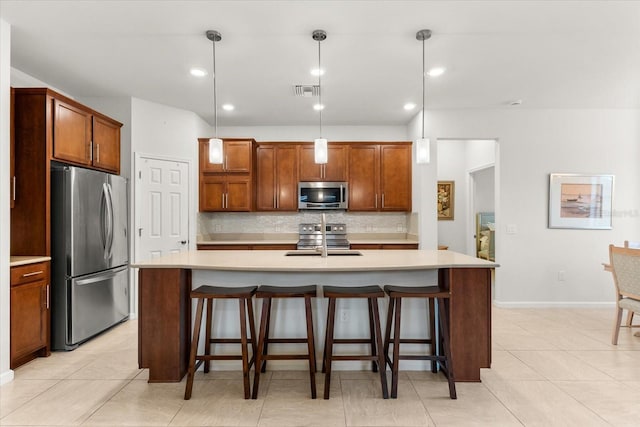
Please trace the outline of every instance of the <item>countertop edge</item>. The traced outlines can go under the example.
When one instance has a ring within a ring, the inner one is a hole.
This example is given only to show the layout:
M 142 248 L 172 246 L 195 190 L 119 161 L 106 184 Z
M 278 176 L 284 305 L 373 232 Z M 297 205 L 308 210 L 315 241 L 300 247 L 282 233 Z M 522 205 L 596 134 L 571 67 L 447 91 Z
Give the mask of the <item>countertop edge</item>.
M 19 266 L 32 264 L 42 262 L 50 261 L 52 257 L 46 256 L 10 256 L 10 267 L 14 267 Z

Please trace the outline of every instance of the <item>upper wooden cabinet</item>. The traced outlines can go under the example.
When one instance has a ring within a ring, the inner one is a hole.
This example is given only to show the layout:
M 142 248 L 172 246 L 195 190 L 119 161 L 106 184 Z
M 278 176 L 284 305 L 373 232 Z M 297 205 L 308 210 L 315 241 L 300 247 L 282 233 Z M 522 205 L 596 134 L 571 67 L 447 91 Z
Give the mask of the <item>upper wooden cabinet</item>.
M 51 160 L 119 174 L 120 166 L 120 123 L 73 100 L 46 88 L 13 88 L 12 121 L 15 167 L 15 179 L 12 183 L 12 192 L 15 196 L 14 207 L 11 211 L 11 253 L 19 255 L 50 255 L 50 213 L 49 209 L 50 181 L 50 166 Z
M 328 162 L 325 164 L 315 164 L 314 148 L 313 144 L 308 144 L 300 145 L 299 178 L 300 181 L 347 181 L 347 151 L 348 146 L 344 144 L 329 143 L 328 148 Z
M 65 162 L 98 169 L 119 174 L 120 168 L 120 129 L 122 124 L 105 116 L 99 114 L 79 104 L 58 99 L 54 99 L 53 130 L 53 158 Z
M 258 144 L 256 151 L 256 210 L 263 211 L 297 211 L 297 186 L 298 182 L 297 171 L 298 160 L 297 162 L 298 151 L 297 146 L 291 143 L 273 144 Z
M 252 159 L 253 139 L 223 139 L 224 164 L 210 164 L 208 155 L 209 143 L 209 138 L 199 138 L 199 210 L 203 212 L 210 212 L 223 211 L 230 212 L 251 211 L 253 196 L 252 173 L 253 163 Z
M 15 196 L 15 155 L 14 151 L 15 141 L 14 111 L 14 90 L 15 89 L 11 88 L 10 97 L 10 172 L 9 176 L 10 180 L 10 208 L 14 208 Z
M 411 157 L 411 142 L 404 143 L 352 143 L 349 147 L 349 159 L 348 163 L 349 177 L 349 211 L 411 211 L 411 186 L 412 180 Z
M 223 164 L 211 164 L 209 161 L 209 138 L 199 138 L 199 148 L 200 170 L 204 173 L 226 173 L 231 172 L 250 173 L 252 168 L 252 149 L 253 139 L 223 139 Z

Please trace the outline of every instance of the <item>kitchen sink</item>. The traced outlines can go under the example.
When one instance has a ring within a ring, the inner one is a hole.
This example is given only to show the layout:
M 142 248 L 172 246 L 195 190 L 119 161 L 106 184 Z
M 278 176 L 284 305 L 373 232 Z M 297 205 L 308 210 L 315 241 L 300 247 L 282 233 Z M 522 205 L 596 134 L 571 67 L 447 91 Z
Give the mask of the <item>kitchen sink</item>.
M 330 256 L 362 256 L 362 252 L 355 250 L 340 250 L 337 249 L 333 250 L 328 250 L 327 255 Z M 321 256 L 321 252 L 313 250 L 305 250 L 301 250 L 289 251 L 285 253 L 285 256 Z

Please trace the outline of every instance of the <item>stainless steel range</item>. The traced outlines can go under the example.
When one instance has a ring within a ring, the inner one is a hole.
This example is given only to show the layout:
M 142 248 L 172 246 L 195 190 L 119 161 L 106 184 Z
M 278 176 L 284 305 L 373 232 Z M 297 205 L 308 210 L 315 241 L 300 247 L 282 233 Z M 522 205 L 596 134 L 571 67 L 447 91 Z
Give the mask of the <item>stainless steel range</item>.
M 314 249 L 322 247 L 322 225 L 318 223 L 299 224 L 299 240 L 297 244 L 297 249 Z M 327 247 L 329 249 L 350 249 L 350 245 L 347 239 L 347 228 L 345 223 L 330 223 L 325 226 L 326 231 Z

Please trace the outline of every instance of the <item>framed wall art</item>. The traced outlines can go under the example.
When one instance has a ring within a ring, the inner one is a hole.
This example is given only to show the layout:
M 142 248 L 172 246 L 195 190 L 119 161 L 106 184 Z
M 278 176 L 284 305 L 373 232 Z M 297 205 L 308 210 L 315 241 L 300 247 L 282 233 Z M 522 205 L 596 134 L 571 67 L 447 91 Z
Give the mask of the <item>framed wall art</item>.
M 612 204 L 614 175 L 609 175 L 550 174 L 549 185 L 549 228 L 592 229 L 612 229 Z
M 438 220 L 453 220 L 454 218 L 455 185 L 454 181 L 438 181 L 437 186 L 437 208 Z

